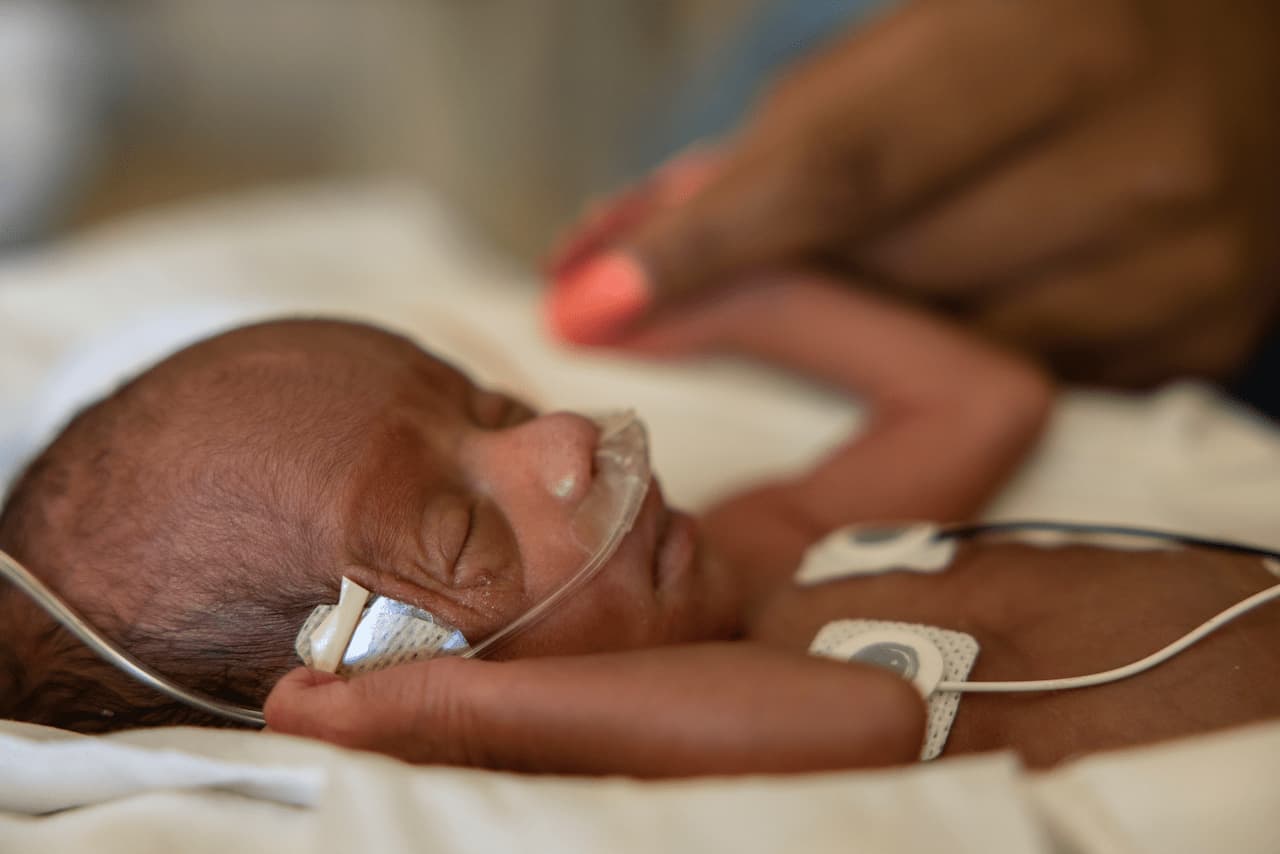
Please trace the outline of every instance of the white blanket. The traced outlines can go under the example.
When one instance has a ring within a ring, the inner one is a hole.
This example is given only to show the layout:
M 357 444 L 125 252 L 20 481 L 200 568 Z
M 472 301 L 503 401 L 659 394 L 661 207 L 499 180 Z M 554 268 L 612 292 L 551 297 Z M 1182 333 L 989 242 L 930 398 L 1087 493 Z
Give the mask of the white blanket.
M 444 769 L 424 769 L 277 736 L 182 729 L 127 733 L 99 740 L 0 721 L 0 851 L 230 851 L 553 850 L 1033 851 L 1272 851 L 1280 832 L 1274 769 L 1280 766 L 1280 724 L 1084 760 L 1044 777 L 1028 778 L 1006 754 L 891 772 L 653 784 L 542 779 Z M 528 392 L 548 404 L 579 409 L 635 405 L 653 429 L 656 465 L 672 496 L 694 507 L 751 479 L 800 465 L 855 428 L 857 406 L 766 372 L 725 364 L 672 368 L 569 354 L 547 341 L 539 326 L 532 278 L 498 261 L 427 199 L 388 187 L 298 189 L 120 224 L 76 243 L 0 265 L 0 480 L 83 401 L 182 341 L 246 320 L 285 313 L 338 314 L 388 324 L 467 365 L 484 378 Z M 1198 386 L 1179 386 L 1147 398 L 1068 393 L 1040 450 L 991 510 L 995 517 L 1034 516 L 1150 525 L 1280 545 L 1280 441 L 1275 430 Z
M 0 851 L 188 852 L 258 850 L 289 852 L 551 850 L 569 852 L 689 851 L 920 852 L 1095 852 L 1099 854 L 1214 852 L 1271 854 L 1280 835 L 1280 800 L 1275 787 L 1275 760 L 1280 754 L 1280 727 L 1263 725 L 1157 747 L 1086 758 L 1045 775 L 1027 776 L 1009 753 L 963 758 L 897 771 L 648 783 L 519 776 L 457 769 L 423 768 L 283 736 L 184 729 L 140 731 L 93 739 L 0 720 Z

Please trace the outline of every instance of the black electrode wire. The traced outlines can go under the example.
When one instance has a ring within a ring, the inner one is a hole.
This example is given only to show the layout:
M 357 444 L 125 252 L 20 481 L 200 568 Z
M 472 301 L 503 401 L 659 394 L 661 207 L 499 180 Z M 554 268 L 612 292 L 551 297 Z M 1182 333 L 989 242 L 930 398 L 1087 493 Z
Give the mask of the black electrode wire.
M 945 527 L 939 533 L 939 538 L 971 539 L 990 534 L 1033 532 L 1041 532 L 1086 535 L 1113 535 L 1166 541 L 1186 546 L 1198 547 L 1239 554 L 1280 560 L 1280 552 L 1263 547 L 1230 541 L 1142 527 L 1033 520 L 1011 520 L 985 523 L 964 524 Z

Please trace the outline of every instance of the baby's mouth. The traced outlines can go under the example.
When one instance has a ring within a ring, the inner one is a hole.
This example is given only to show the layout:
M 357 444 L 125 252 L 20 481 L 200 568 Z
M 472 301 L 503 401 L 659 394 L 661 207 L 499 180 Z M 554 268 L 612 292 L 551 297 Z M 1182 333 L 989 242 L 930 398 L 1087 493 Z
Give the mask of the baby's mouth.
M 651 495 L 646 498 L 656 503 L 656 518 L 653 523 L 652 548 L 650 563 L 650 580 L 653 589 L 660 594 L 674 589 L 678 579 L 685 576 L 696 560 L 697 542 L 697 525 L 693 518 L 676 508 L 669 507 L 659 485 L 655 479 L 650 486 Z

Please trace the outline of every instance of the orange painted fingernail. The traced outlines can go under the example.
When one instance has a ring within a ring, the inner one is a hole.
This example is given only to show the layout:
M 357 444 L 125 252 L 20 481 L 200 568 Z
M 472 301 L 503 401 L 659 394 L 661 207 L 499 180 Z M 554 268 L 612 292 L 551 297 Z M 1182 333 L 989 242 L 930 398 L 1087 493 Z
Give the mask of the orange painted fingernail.
M 612 252 L 576 268 L 552 290 L 548 303 L 548 317 L 553 333 L 567 341 L 583 344 L 602 344 L 615 338 L 633 321 L 640 317 L 651 303 L 652 293 L 648 277 L 636 259 L 624 253 Z

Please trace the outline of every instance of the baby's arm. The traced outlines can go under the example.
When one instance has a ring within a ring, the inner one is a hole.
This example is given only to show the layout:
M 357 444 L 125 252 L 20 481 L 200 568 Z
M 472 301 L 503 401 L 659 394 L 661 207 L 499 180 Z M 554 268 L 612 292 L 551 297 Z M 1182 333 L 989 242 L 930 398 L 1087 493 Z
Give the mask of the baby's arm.
M 637 349 L 661 353 L 720 350 L 758 357 L 858 395 L 868 404 L 870 419 L 866 429 L 802 476 L 759 492 L 757 498 L 781 505 L 788 516 L 817 536 L 851 521 L 917 519 L 947 521 L 969 518 L 995 493 L 1033 445 L 1045 421 L 1051 398 L 1049 382 L 1034 367 L 934 318 L 870 294 L 815 278 L 763 284 L 658 323 L 634 339 Z
M 275 688 L 265 708 L 269 726 L 275 730 L 311 736 L 416 762 L 447 763 L 525 771 L 666 777 L 705 774 L 796 772 L 907 763 L 919 757 L 925 711 L 915 689 L 895 675 L 869 667 L 839 663 L 745 643 L 665 647 L 619 653 L 497 662 L 443 659 L 402 666 L 345 681 L 298 669 Z

